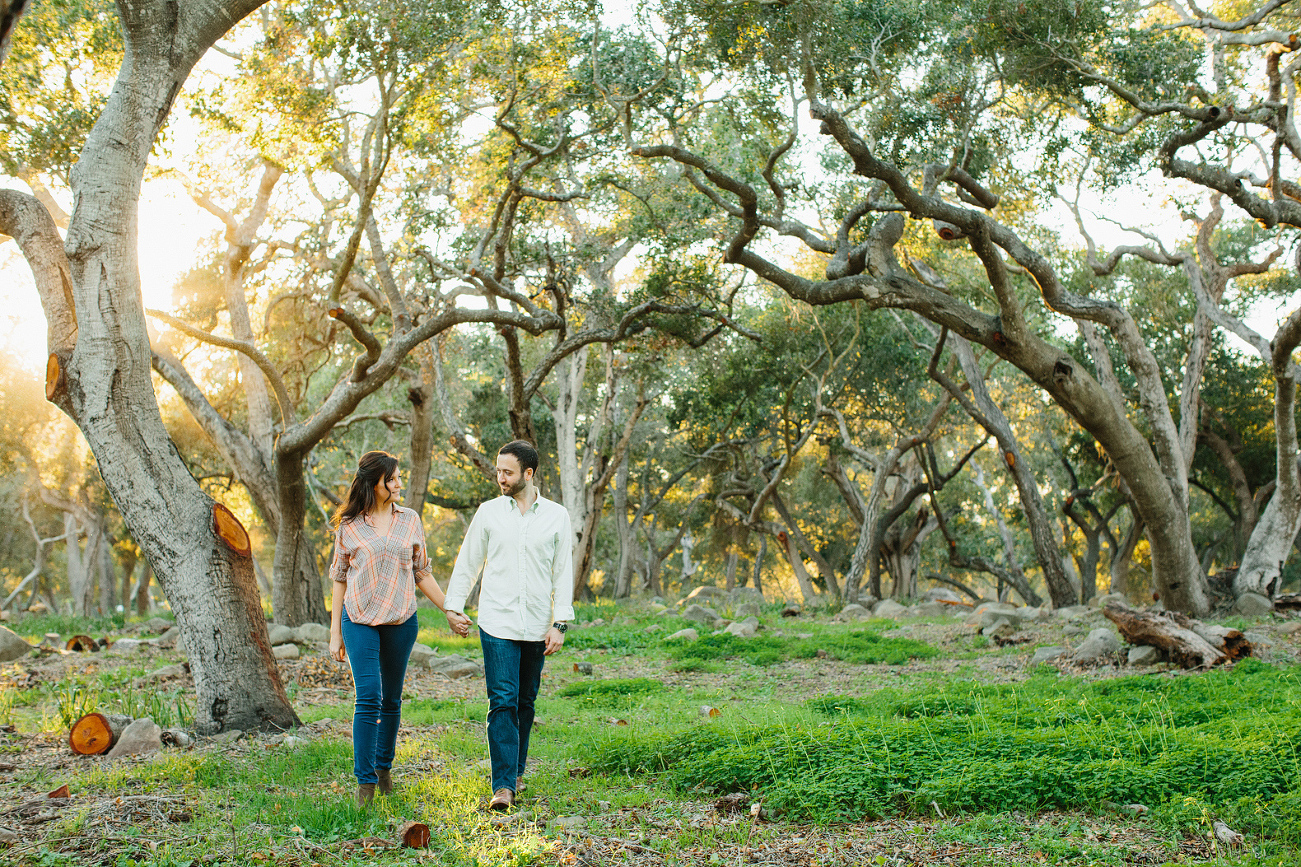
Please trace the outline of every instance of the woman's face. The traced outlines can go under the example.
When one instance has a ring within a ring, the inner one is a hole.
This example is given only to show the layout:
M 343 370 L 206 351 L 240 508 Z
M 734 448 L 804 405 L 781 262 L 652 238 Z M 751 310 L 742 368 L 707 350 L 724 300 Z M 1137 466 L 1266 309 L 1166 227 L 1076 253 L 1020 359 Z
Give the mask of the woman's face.
M 396 501 L 401 490 L 400 470 L 395 468 L 392 475 L 387 479 L 379 482 L 374 487 L 376 506 L 387 506 Z

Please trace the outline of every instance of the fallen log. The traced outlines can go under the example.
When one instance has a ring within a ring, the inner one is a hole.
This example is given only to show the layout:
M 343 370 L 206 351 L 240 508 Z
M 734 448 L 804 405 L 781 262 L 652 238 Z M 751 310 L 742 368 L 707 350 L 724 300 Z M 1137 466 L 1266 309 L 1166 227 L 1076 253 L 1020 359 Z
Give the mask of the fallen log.
M 1174 612 L 1152 612 L 1135 610 L 1116 603 L 1110 603 L 1104 609 L 1103 614 L 1115 624 L 1127 642 L 1135 646 L 1152 646 L 1163 652 L 1168 659 L 1183 668 L 1208 668 L 1251 655 L 1252 646 L 1238 630 L 1216 627 L 1213 631 L 1199 622 Z M 1221 639 L 1214 645 L 1206 636 Z
M 69 737 L 69 744 L 74 753 L 81 755 L 99 755 L 109 751 L 125 729 L 134 720 L 127 716 L 94 712 L 84 715 L 71 726 Z

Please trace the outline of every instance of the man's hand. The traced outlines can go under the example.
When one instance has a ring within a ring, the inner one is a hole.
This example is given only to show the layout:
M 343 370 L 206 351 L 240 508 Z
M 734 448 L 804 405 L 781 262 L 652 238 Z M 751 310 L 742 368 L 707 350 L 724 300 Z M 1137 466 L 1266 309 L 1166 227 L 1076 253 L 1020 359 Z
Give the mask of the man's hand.
M 336 632 L 332 631 L 330 636 L 329 651 L 331 657 L 340 662 L 346 661 L 346 649 L 341 634 Z
M 564 645 L 564 634 L 554 627 L 550 627 L 544 637 L 545 645 L 544 655 L 550 655 L 559 650 Z
M 452 631 L 459 636 L 464 637 L 468 635 L 472 623 L 469 617 L 462 613 L 449 610 L 445 610 L 445 616 Z

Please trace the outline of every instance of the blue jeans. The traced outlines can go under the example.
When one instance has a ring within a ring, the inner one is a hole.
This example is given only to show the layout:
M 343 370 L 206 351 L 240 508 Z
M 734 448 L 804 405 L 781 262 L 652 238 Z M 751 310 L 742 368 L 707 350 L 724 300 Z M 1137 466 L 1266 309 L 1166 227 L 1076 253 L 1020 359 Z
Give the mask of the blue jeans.
M 341 632 L 352 672 L 356 693 L 353 725 L 354 773 L 359 785 L 377 783 L 377 769 L 390 769 L 393 761 L 400 718 L 402 690 L 407 663 L 418 632 L 418 621 L 414 614 L 406 621 L 397 625 L 373 626 L 351 622 L 345 607 L 341 621 Z
M 480 628 L 481 645 L 483 650 L 486 687 L 489 703 L 487 722 L 487 734 L 492 770 L 492 788 L 494 792 L 504 788 L 515 791 L 516 779 L 524 774 L 530 735 L 535 713 L 534 707 L 545 657 L 545 643 L 495 638 Z

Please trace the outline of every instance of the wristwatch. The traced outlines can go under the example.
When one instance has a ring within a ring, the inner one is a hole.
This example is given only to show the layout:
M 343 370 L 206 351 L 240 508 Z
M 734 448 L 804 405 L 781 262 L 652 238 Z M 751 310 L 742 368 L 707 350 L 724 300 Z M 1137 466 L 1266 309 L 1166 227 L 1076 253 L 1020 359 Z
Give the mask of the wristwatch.
M 553 622 L 552 627 L 561 633 L 562 635 L 566 633 L 568 628 L 568 624 L 564 622 L 558 621 L 557 622 Z

